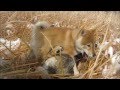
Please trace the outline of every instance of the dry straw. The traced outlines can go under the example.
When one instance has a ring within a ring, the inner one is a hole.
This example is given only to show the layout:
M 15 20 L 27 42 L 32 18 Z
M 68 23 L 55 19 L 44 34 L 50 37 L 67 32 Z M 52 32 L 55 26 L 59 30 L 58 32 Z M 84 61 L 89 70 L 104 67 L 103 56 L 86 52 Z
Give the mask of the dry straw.
M 54 11 L 50 12 L 48 11 L 28 12 L 18 11 L 14 11 L 10 12 L 0 12 L 1 19 L 0 17 L 1 23 L 0 21 L 1 26 L 0 30 L 4 29 L 6 24 L 10 22 L 14 22 L 23 23 L 24 26 L 24 23 L 32 23 L 30 22 L 34 19 L 32 18 L 36 18 L 37 22 L 39 20 L 47 21 L 51 23 L 58 22 L 61 27 L 65 27 L 81 29 L 82 28 L 88 29 L 88 30 L 92 28 L 96 28 L 97 31 L 95 32 L 99 35 L 98 36 L 101 34 L 104 35 L 101 45 L 103 45 L 103 43 L 109 39 L 110 39 L 111 43 L 109 43 L 109 47 L 110 46 L 114 38 L 119 36 L 120 34 L 120 12 L 116 11 L 106 12 L 108 11 L 71 11 L 73 12 L 67 11 Z M 77 78 L 95 78 L 96 72 L 98 75 L 98 79 L 100 75 L 102 77 L 99 73 L 100 73 L 99 68 L 101 68 L 110 61 L 110 58 L 106 58 L 104 57 L 104 53 L 102 53 L 102 51 L 107 49 L 108 45 L 106 48 L 100 48 L 98 52 L 97 56 L 95 60 L 86 62 L 86 66 L 88 69 L 83 71 L 85 72 Z M 15 50 L 17 51 L 13 52 L 7 47 L 2 43 L 0 43 L 1 45 L 5 46 L 7 50 L 9 50 L 12 54 L 11 58 L 10 56 L 9 59 L 11 61 L 16 54 L 17 53 L 16 59 L 20 59 L 18 58 L 18 54 L 20 56 L 22 52 L 19 51 L 21 50 Z M 25 40 L 24 42 L 25 35 L 27 36 L 28 33 L 24 32 L 24 33 L 25 34 L 20 37 L 23 41 L 29 50 L 30 50 L 30 48 L 28 44 L 29 42 L 27 44 Z M 53 47 L 50 42 L 48 38 L 43 33 L 41 34 L 45 37 L 49 44 L 52 50 L 53 50 Z M 64 77 L 64 75 L 52 75 L 54 76 L 64 78 L 76 78 L 76 77 L 69 76 L 71 77 Z M 0 55 L 8 58 L 7 55 L 4 55 L 4 52 L 2 51 L 1 50 Z M 27 77 L 25 73 L 26 79 L 30 74 L 31 72 L 27 71 L 29 72 L 26 71 L 27 75 Z M 0 34 L 1 35 L 3 35 L 0 37 L 9 37 L 3 34 Z M 24 67 L 24 65 L 16 65 L 19 66 Z M 18 33 L 21 33 L 25 30 L 20 30 L 22 31 Z M 110 37 L 109 33 L 111 33 L 111 36 L 114 36 L 112 37 Z M 20 36 L 14 35 L 17 38 Z M 19 26 L 17 25 L 15 26 L 19 28 Z M 25 52 L 23 53 L 27 53 L 27 51 L 23 51 Z M 15 73 L 13 74 L 17 76 L 17 74 Z M 36 74 L 32 74 L 33 76 Z M 36 65 L 37 64 L 33 65 L 36 66 Z M 119 44 L 118 46 L 120 47 Z M 30 30 L 29 32 L 31 32 Z M 27 70 L 29 70 L 28 68 Z M 20 75 L 20 72 L 19 73 Z

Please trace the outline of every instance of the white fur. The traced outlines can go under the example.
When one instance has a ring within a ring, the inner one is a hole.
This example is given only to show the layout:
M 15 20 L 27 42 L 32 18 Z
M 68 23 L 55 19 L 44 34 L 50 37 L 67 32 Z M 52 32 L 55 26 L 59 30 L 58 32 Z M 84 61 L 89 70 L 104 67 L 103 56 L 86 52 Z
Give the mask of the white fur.
M 48 58 L 45 62 L 44 67 L 43 65 L 44 68 L 51 67 L 55 67 L 57 64 L 58 66 L 57 62 L 58 60 L 54 57 L 50 57 L 52 58 Z M 77 68 L 76 63 L 73 68 L 74 74 L 75 76 L 79 75 L 79 72 Z
M 82 38 L 78 38 L 80 39 L 75 40 L 75 45 L 77 52 L 79 52 L 83 53 L 84 52 L 83 48 L 84 48 L 82 44 L 81 46 L 81 42 L 80 44 Z
M 92 53 L 90 51 L 89 52 L 87 48 L 85 48 L 85 45 L 83 45 L 80 43 L 82 39 L 82 37 L 80 38 L 75 41 L 75 45 L 77 52 L 84 53 L 85 52 L 89 57 L 93 57 Z
M 52 58 L 48 58 L 45 62 L 45 66 L 49 67 L 48 66 L 54 67 L 56 65 L 57 59 L 54 57 L 50 57 Z
M 80 74 L 77 68 L 76 63 L 73 68 L 74 72 L 75 77 L 76 76 Z
M 50 24 L 48 22 L 44 21 L 41 21 L 37 22 L 34 26 L 35 28 L 39 28 L 41 26 L 45 28 L 49 28 L 50 26 Z

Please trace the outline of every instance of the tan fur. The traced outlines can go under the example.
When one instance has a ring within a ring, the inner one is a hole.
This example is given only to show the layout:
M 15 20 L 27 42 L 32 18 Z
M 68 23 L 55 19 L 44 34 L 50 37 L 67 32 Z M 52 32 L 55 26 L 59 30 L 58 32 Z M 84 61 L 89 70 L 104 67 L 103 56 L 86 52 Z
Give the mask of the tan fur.
M 51 43 L 53 47 L 57 45 L 65 47 L 64 48 L 64 52 L 70 55 L 73 55 L 74 53 L 73 51 L 75 50 L 73 42 L 72 33 L 70 29 L 64 28 L 48 28 L 50 29 L 41 30 L 43 31 L 39 30 L 34 30 L 36 31 L 32 33 L 36 34 L 32 37 L 34 38 L 32 41 L 32 47 L 34 47 L 34 52 L 37 58 L 41 57 L 42 56 L 40 55 L 41 53 L 44 60 L 46 57 L 46 55 L 49 51 L 51 47 L 49 43 L 50 42 Z M 47 39 L 45 37 L 46 35 Z M 43 34 L 40 33 L 42 32 Z M 48 41 L 49 39 L 49 42 Z
M 82 51 L 85 52 L 89 55 L 87 56 L 93 57 L 95 55 L 95 51 L 96 47 L 95 48 L 96 41 L 95 34 L 95 30 L 82 30 L 81 29 L 80 34 L 78 34 L 76 41 L 75 39 L 76 44 L 75 42 L 75 47 L 76 47 L 78 52 L 81 52 L 79 51 L 83 52 Z

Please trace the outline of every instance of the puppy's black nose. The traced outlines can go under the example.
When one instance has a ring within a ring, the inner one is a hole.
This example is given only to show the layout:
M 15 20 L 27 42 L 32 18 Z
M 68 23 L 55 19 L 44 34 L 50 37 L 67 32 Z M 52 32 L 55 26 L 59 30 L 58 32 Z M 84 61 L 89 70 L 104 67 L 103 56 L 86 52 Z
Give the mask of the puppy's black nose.
M 60 52 L 60 50 L 59 50 L 55 53 L 59 54 Z
M 93 56 L 94 57 L 97 55 L 94 53 Z

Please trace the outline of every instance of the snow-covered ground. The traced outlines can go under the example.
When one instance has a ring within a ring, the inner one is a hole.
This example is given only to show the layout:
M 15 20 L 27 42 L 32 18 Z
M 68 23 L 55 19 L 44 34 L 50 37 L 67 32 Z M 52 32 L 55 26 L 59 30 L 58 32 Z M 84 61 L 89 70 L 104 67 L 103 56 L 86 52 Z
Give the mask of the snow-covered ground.
M 120 74 L 120 50 L 116 49 L 115 49 L 114 45 L 120 44 L 120 38 L 115 38 L 117 39 L 114 39 L 112 43 L 110 44 L 112 45 L 108 45 L 111 43 L 106 41 L 103 45 L 103 47 L 102 45 L 98 48 L 101 48 L 101 46 L 105 52 L 104 53 L 104 54 L 109 60 L 110 58 L 110 63 L 105 65 L 102 70 L 102 76 L 106 78 L 110 78 L 110 76 Z M 107 49 L 104 48 L 108 47 L 107 48 Z
M 6 49 L 6 47 L 8 48 L 11 48 L 12 51 L 15 50 L 20 46 L 21 41 L 20 38 L 16 39 L 15 41 L 10 41 L 3 38 L 0 38 L 0 42 L 3 43 L 4 45 L 2 45 L 0 46 L 0 50 L 5 50 Z M 6 45 L 4 46 L 4 45 Z M 5 46 L 7 46 L 5 47 Z
M 3 38 L 0 38 L 0 51 L 3 51 L 5 54 L 10 54 L 9 50 L 7 49 L 8 47 L 11 51 L 14 51 L 19 48 L 18 47 L 20 46 L 21 42 L 20 38 L 18 38 L 15 40 L 14 41 L 11 40 L 10 42 L 9 40 Z M 7 47 L 7 48 L 6 48 Z

